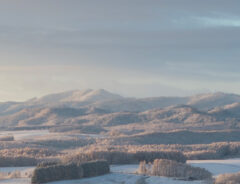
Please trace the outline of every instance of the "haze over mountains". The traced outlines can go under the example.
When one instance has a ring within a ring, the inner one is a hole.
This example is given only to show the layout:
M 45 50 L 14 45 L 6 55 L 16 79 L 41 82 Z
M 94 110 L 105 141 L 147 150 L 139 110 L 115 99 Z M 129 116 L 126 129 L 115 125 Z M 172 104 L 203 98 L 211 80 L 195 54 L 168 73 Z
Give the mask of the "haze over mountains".
M 93 133 L 99 133 L 99 131 L 109 131 L 110 126 L 112 132 L 116 129 L 123 130 L 124 133 L 143 132 L 147 130 L 151 131 L 171 130 L 182 129 L 199 130 L 213 129 L 238 128 L 239 124 L 240 96 L 235 94 L 215 93 L 205 94 L 187 97 L 164 97 L 144 98 L 140 99 L 136 98 L 127 98 L 107 91 L 102 89 L 98 90 L 86 89 L 88 90 L 77 90 L 48 95 L 40 98 L 36 98 L 23 102 L 10 102 L 0 103 L 0 123 L 1 127 L 29 126 L 31 127 L 52 126 L 52 127 L 61 125 L 65 127 L 70 126 L 81 129 L 86 128 L 90 128 Z

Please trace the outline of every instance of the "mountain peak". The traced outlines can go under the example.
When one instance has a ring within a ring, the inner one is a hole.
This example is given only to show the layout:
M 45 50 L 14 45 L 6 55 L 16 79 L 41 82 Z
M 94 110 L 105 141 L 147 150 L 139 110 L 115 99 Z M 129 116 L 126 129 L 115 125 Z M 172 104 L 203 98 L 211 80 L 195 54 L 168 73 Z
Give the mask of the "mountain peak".
M 94 90 L 92 89 L 86 89 L 84 90 L 75 90 L 59 93 L 52 94 L 41 97 L 33 100 L 34 103 L 55 103 L 60 102 L 58 103 L 65 102 L 90 102 L 92 103 L 102 101 L 114 100 L 122 98 L 121 96 L 107 91 L 103 89 Z
M 96 102 L 103 101 L 114 100 L 122 98 L 120 95 L 114 94 L 103 89 L 98 89 L 100 90 L 90 90 L 84 91 L 84 93 L 80 90 L 73 92 L 72 95 L 67 98 L 63 99 L 63 101 L 74 101 L 81 102 L 85 101 L 90 102 Z

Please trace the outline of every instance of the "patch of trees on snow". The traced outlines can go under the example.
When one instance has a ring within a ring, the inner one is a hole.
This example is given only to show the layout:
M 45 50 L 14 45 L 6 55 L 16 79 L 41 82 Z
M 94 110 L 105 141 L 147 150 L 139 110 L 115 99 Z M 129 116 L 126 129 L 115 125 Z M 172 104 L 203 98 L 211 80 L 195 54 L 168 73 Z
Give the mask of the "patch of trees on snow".
M 212 174 L 208 171 L 205 169 L 197 167 L 193 167 L 189 165 L 184 163 L 180 163 L 172 160 L 161 159 L 157 159 L 152 163 L 146 164 L 146 161 L 140 162 L 139 167 L 138 173 L 141 174 L 151 175 L 156 176 L 173 177 L 186 180 L 207 180 L 212 178 Z
M 111 151 L 90 151 L 92 152 L 78 153 L 79 154 L 69 156 L 63 159 L 65 163 L 66 162 L 70 162 L 77 163 L 85 162 L 93 160 L 105 160 L 110 164 L 137 164 L 141 161 L 145 161 L 150 162 L 154 161 L 156 159 L 166 159 L 173 160 L 184 163 L 186 162 L 186 158 L 181 152 L 175 151 L 149 151 L 151 152 L 145 151 L 133 152 Z
M 33 183 L 31 184 L 39 184 L 54 181 L 64 180 L 79 179 L 87 177 L 92 177 L 106 174 L 110 172 L 109 164 L 105 161 L 90 161 L 92 162 L 88 162 L 79 164 L 74 163 L 62 164 L 44 164 L 40 165 L 34 170 L 31 182 Z
M 44 148 L 37 148 L 25 147 L 23 148 L 18 148 L 4 149 L 0 149 L 0 158 L 1 156 L 6 157 L 18 157 L 23 156 L 27 157 L 44 158 L 52 156 L 55 156 L 59 153 L 56 150 Z
M 192 146 L 192 149 L 195 151 L 187 151 L 184 153 L 186 157 L 190 160 L 194 160 L 213 159 L 221 159 L 225 158 L 238 156 L 240 153 L 240 143 L 238 142 L 222 142 L 220 143 L 214 143 L 206 145 L 198 145 Z
M 10 135 L 6 135 L 8 136 L 0 136 L 0 141 L 14 141 L 14 137 Z
M 124 152 L 130 153 L 143 152 L 169 152 L 167 153 L 179 151 L 183 153 L 187 159 L 188 160 L 196 160 L 217 159 L 222 159 L 232 157 L 239 157 L 240 153 L 240 142 L 217 142 L 219 143 L 204 144 L 186 145 L 174 144 L 162 145 L 164 144 L 144 145 L 118 145 L 102 144 L 96 145 L 98 144 L 90 145 L 85 147 L 79 148 L 79 153 L 87 153 L 92 151 L 103 152 L 109 151 Z M 162 159 L 166 159 L 168 158 L 164 158 Z M 173 160 L 175 159 L 171 159 L 169 160 Z
M 42 147 L 45 147 L 59 149 L 64 149 L 80 147 L 88 145 L 95 143 L 95 140 L 91 138 L 82 139 L 80 138 L 72 138 L 70 139 L 52 139 L 38 140 L 31 142 L 34 144 L 38 145 Z
M 215 181 L 215 184 L 236 184 L 240 183 L 240 172 L 232 174 L 223 174 L 218 176 Z
M 31 166 L 35 166 L 40 162 L 43 160 L 45 160 L 49 157 L 50 158 L 56 156 L 58 153 L 56 151 L 44 148 L 31 148 L 27 147 L 25 148 L 19 148 L 5 149 L 1 149 L 0 152 L 0 167 L 16 167 Z
M 6 173 L 4 172 L 0 172 L 0 180 L 6 179 L 17 178 L 21 178 L 21 172 L 19 171 L 14 171 Z
M 29 166 L 33 166 L 37 165 L 38 160 L 36 158 L 30 157 L 19 156 L 15 157 L 8 157 L 4 156 L 3 158 L 1 155 L 0 160 L 0 167 L 20 167 Z

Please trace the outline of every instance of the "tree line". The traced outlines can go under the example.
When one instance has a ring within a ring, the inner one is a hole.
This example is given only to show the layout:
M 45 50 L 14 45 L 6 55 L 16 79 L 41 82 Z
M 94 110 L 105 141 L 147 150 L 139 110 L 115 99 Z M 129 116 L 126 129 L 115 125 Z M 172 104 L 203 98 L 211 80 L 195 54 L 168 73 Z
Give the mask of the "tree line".
M 64 180 L 79 179 L 87 177 L 91 177 L 98 176 L 106 174 L 110 172 L 109 164 L 105 161 L 93 161 L 89 162 L 80 164 L 75 163 L 59 164 L 53 165 L 55 164 L 44 164 L 40 165 L 34 170 L 33 175 L 31 181 L 32 184 L 39 184 L 54 181 Z
M 166 159 L 173 160 L 184 163 L 186 162 L 186 158 L 181 152 L 175 151 L 150 151 L 152 152 L 145 151 L 141 151 L 133 153 L 117 151 L 90 151 L 92 152 L 79 153 L 75 155 L 68 156 L 63 158 L 63 161 L 66 163 L 71 162 L 76 163 L 80 163 L 89 161 L 94 160 L 105 160 L 110 164 L 137 164 L 141 161 L 145 161 L 150 162 L 154 161 L 156 159 Z
M 212 174 L 208 171 L 205 169 L 197 167 L 193 167 L 185 163 L 180 163 L 172 160 L 160 159 L 156 159 L 153 163 L 148 163 L 147 165 L 145 161 L 140 162 L 138 172 L 139 174 L 143 174 L 156 176 L 175 177 L 180 179 L 189 180 L 208 180 L 212 178 Z

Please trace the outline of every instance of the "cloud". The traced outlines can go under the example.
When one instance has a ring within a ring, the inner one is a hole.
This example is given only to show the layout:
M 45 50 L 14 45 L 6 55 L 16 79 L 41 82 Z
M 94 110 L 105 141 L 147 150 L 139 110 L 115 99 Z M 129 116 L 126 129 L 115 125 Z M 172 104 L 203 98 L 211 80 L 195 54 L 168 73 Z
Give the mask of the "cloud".
M 200 18 L 195 18 L 195 20 L 199 22 L 201 24 L 207 26 L 211 26 L 215 27 L 215 26 L 232 27 L 240 27 L 240 17 L 236 18 L 235 17 L 231 18 L 224 18 L 226 17 L 220 18 L 204 17 L 198 17 Z
M 10 1 L 2 0 L 0 4 L 0 77 L 3 99 L 23 99 L 56 91 L 78 88 L 105 88 L 134 96 L 147 95 L 158 95 L 171 94 L 182 95 L 205 89 L 239 92 L 237 85 L 240 78 L 238 73 L 240 53 L 239 1 L 212 0 L 207 2 L 203 1 L 183 0 L 164 0 L 160 1 L 150 0 L 123 0 L 119 1 L 105 0 L 43 0 L 39 1 L 25 0 L 21 1 L 15 0 Z M 11 95 L 7 98 L 8 90 Z M 223 87 L 228 84 L 228 89 Z M 13 91 L 18 91 L 14 95 Z
M 61 65 L 40 65 L 38 66 L 0 66 L 0 80 L 1 86 L 0 97 L 0 101 L 13 100 L 22 101 L 37 96 L 41 96 L 46 94 L 75 89 L 83 89 L 90 88 L 95 89 L 104 88 L 113 92 L 126 96 L 142 97 L 157 96 L 185 96 L 203 92 L 229 90 L 226 92 L 240 92 L 239 85 L 239 80 L 226 81 L 226 77 L 224 80 L 216 80 L 220 77 L 224 79 L 224 75 L 219 75 L 215 76 L 211 73 L 204 73 L 207 74 L 204 79 L 202 73 L 194 74 L 187 74 L 181 73 L 182 71 L 176 68 L 176 64 L 171 70 L 171 66 L 166 65 L 157 73 L 152 73 L 129 69 L 125 69 L 123 73 L 122 68 L 100 67 L 93 66 Z M 188 65 L 179 65 L 179 67 L 185 67 Z M 239 79 L 239 75 L 234 77 Z

